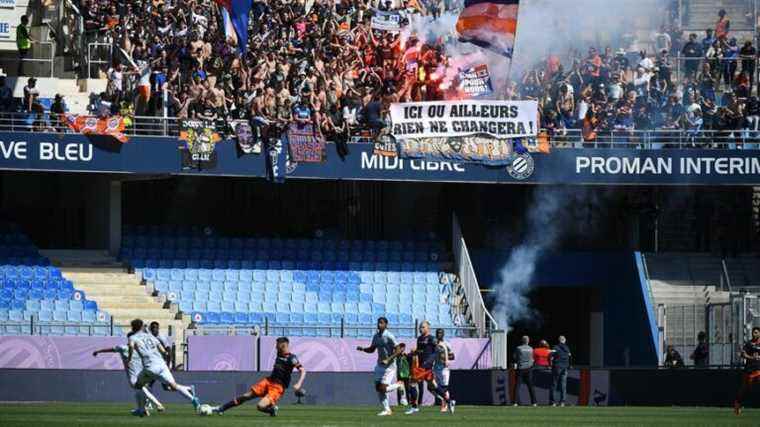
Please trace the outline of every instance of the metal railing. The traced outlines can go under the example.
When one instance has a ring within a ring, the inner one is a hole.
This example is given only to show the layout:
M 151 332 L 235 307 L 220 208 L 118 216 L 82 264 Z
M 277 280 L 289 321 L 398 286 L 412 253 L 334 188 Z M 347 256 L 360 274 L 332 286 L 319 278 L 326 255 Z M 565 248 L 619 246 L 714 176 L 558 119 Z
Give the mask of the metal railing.
M 701 130 L 665 129 L 643 130 L 619 130 L 597 131 L 592 141 L 585 138 L 581 129 L 555 130 L 549 137 L 549 144 L 553 149 L 606 148 L 661 149 L 745 149 L 760 150 L 760 130 L 739 129 L 731 130 Z M 64 133 L 73 132 L 52 113 L 0 113 L 0 131 L 31 132 L 49 131 Z M 130 124 L 124 132 L 130 136 L 144 136 L 176 138 L 179 134 L 181 120 L 175 117 L 135 116 L 130 118 Z M 367 143 L 372 139 L 362 135 L 357 135 L 351 141 Z M 35 122 L 39 125 L 45 125 L 44 129 L 34 126 Z
M 38 70 L 29 70 L 28 67 L 24 67 L 23 76 L 29 77 L 33 76 L 40 77 L 46 77 L 44 76 L 54 77 L 55 67 L 55 57 L 56 47 L 54 42 L 44 41 L 37 41 L 32 44 L 32 48 L 29 52 L 29 56 L 20 60 L 25 64 L 32 63 L 49 63 L 49 73 L 39 73 Z M 16 55 L 12 57 L 3 59 L 3 62 L 7 68 L 11 68 L 15 70 L 18 66 L 19 59 Z M 38 50 L 38 46 L 43 47 L 43 49 Z M 47 54 L 45 54 L 45 50 L 47 50 Z
M 470 315 L 473 323 L 476 327 L 480 336 L 485 336 L 491 330 L 498 330 L 498 325 L 486 308 L 480 290 L 478 282 L 461 229 L 458 218 L 455 213 L 452 216 L 452 242 L 455 267 L 458 277 L 466 298 Z
M 92 42 L 87 44 L 87 57 L 86 55 L 87 63 L 87 78 L 93 78 L 92 67 L 94 65 L 98 66 L 103 65 L 110 65 L 113 52 L 113 43 L 96 42 Z M 93 59 L 93 51 L 97 56 Z
M 205 335 L 231 335 L 274 336 L 309 336 L 339 338 L 371 338 L 377 329 L 375 324 L 349 324 L 344 321 L 338 324 L 282 324 L 266 320 L 262 325 L 197 325 L 193 328 L 185 330 L 186 336 Z M 473 326 L 447 326 L 442 328 L 448 337 L 467 338 L 477 337 L 477 329 Z M 413 325 L 390 325 L 390 330 L 398 337 L 415 337 L 421 320 L 417 319 Z
M 18 321 L 10 320 L 0 321 L 0 329 L 6 336 L 14 333 L 18 335 L 40 335 L 47 336 L 51 335 L 56 336 L 64 335 L 93 336 L 126 336 L 124 331 L 129 330 L 130 325 L 119 325 L 114 323 L 113 318 L 103 322 L 91 323 L 67 321 L 40 321 L 38 317 L 35 315 L 30 318 Z

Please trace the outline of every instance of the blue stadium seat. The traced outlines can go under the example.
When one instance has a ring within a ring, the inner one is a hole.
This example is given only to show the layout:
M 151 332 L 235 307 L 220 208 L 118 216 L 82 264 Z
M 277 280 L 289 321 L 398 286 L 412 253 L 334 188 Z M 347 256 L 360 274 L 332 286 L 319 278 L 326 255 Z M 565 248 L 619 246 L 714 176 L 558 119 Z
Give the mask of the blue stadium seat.
M 66 315 L 66 319 L 68 322 L 81 323 L 82 321 L 82 311 L 68 311 Z
M 235 322 L 235 317 L 234 313 L 228 312 L 221 312 L 219 316 L 219 323 L 222 324 L 234 324 Z
M 81 301 L 73 300 L 69 300 L 68 303 L 68 308 L 70 311 L 74 311 L 81 312 L 84 308 L 83 302 Z
M 305 303 L 304 304 L 304 312 L 307 313 L 316 313 L 319 311 L 318 306 L 318 304 L 314 302 L 307 302 Z
M 182 301 L 181 299 L 179 306 L 179 310 L 184 313 L 188 313 L 192 311 L 193 311 L 193 303 L 191 300 L 187 300 L 183 299 Z
M 154 269 L 150 268 L 147 268 L 143 269 L 142 274 L 143 278 L 147 281 L 152 281 L 156 280 L 156 272 Z
M 212 271 L 211 280 L 214 282 L 224 282 L 225 280 L 225 274 L 226 270 L 216 268 Z M 225 263 L 225 267 L 226 269 L 226 265 Z
M 234 323 L 236 324 L 240 324 L 242 325 L 252 323 L 250 319 L 250 317 L 248 313 L 244 312 L 239 312 L 234 314 Z
M 311 312 L 308 312 L 304 313 L 304 318 L 303 322 L 307 324 L 316 324 L 319 322 L 318 315 L 315 313 Z
M 40 300 L 34 299 L 29 299 L 31 300 L 26 300 L 26 310 L 34 312 L 36 312 L 40 311 Z
M 216 312 L 207 312 L 204 319 L 205 323 L 212 324 L 219 324 L 220 322 L 220 314 Z
M 265 283 L 267 280 L 267 275 L 265 270 L 257 269 L 253 271 L 253 281 L 257 283 Z
M 212 277 L 212 270 L 205 268 L 203 268 L 198 270 L 198 281 L 201 282 L 210 282 Z
M 245 283 L 249 283 L 253 282 L 253 270 L 248 269 L 244 269 L 239 271 L 238 278 L 239 281 Z
M 192 305 L 192 311 L 200 312 L 204 312 L 208 311 L 207 304 L 209 303 L 206 301 L 194 301 Z
M 222 307 L 220 302 L 218 301 L 209 301 L 207 305 L 207 311 L 213 313 L 217 313 L 222 311 Z

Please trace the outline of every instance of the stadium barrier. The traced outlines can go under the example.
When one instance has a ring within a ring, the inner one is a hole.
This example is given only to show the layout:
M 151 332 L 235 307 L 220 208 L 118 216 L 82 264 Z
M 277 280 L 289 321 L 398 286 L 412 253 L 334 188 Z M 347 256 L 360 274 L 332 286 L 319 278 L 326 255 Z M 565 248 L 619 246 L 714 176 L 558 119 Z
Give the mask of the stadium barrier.
M 325 337 L 336 338 L 361 337 L 370 338 L 376 331 L 376 325 L 367 325 L 347 324 L 344 319 L 340 324 L 323 324 L 319 325 L 309 324 L 279 324 L 265 320 L 264 325 L 199 325 L 194 328 L 185 330 L 187 336 L 212 335 L 244 336 L 248 335 L 257 336 L 288 336 L 292 335 L 297 336 Z M 448 337 L 469 338 L 478 337 L 478 330 L 473 326 L 443 326 Z M 415 326 L 392 325 L 392 330 L 397 337 L 415 337 L 420 320 L 415 320 Z

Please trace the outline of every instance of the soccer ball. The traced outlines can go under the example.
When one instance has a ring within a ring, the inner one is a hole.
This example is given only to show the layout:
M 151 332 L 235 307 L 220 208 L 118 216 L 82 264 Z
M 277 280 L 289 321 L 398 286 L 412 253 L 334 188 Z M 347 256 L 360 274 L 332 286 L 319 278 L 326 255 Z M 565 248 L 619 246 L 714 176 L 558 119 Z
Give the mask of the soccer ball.
M 212 415 L 213 411 L 213 409 L 210 405 L 206 404 L 202 404 L 199 408 L 198 411 L 199 415 L 203 416 L 207 416 Z

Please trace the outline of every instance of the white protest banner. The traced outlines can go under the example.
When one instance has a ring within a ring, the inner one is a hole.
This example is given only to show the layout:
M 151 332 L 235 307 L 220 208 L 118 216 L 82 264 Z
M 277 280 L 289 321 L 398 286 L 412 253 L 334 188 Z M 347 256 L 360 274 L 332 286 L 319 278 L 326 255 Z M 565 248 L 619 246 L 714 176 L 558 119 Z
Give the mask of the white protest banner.
M 12 9 L 16 7 L 17 5 L 17 0 L 0 0 L 0 8 L 10 8 Z
M 398 139 L 413 138 L 463 136 L 477 134 L 486 134 L 500 138 L 536 137 L 538 129 L 537 123 L 538 105 L 536 101 L 486 101 L 459 100 L 455 101 L 445 101 L 392 104 L 390 108 L 392 126 L 391 134 Z
M 371 20 L 371 28 L 375 30 L 397 32 L 401 30 L 401 16 L 396 12 L 389 12 L 374 10 Z

